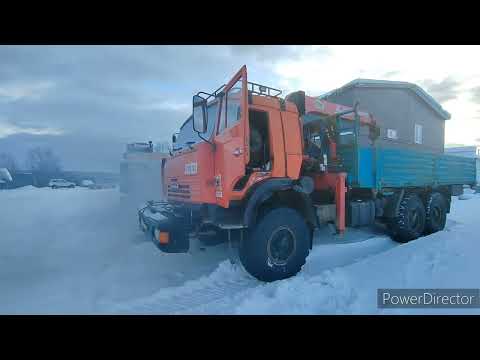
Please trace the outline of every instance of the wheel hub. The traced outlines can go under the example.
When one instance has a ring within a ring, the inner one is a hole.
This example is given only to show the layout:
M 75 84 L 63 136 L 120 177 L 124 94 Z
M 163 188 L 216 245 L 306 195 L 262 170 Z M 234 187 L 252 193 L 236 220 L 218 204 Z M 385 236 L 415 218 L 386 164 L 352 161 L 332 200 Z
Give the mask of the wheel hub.
M 291 230 L 287 227 L 281 227 L 273 232 L 268 242 L 267 248 L 269 260 L 275 265 L 285 265 L 293 254 L 294 254 L 296 246 L 296 240 L 295 236 Z
M 419 217 L 418 210 L 416 209 L 412 209 L 412 210 L 410 213 L 410 224 L 412 228 L 416 229 L 419 225 Z
M 440 220 L 441 216 L 441 209 L 440 211 L 439 207 L 433 207 L 432 210 L 432 216 L 435 221 L 436 221 Z

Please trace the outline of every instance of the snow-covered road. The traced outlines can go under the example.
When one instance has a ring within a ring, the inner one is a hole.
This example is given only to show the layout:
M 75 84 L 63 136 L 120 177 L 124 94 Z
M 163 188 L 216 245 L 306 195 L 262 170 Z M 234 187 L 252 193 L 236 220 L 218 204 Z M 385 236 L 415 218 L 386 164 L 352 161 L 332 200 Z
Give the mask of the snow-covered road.
M 229 264 L 227 245 L 221 245 L 202 251 L 196 245 L 189 254 L 163 254 L 138 231 L 134 211 L 122 205 L 118 190 L 91 190 L 85 189 L 57 190 L 28 188 L 0 192 L 0 314 L 138 313 L 249 314 L 415 313 L 459 313 L 461 310 L 378 310 L 376 304 L 376 288 L 480 288 L 479 236 L 480 232 L 480 194 L 467 194 L 464 200 L 454 199 L 446 230 L 403 245 L 396 244 L 387 237 L 381 227 L 358 230 L 350 229 L 343 238 L 335 238 L 326 228 L 316 233 L 314 246 L 302 271 L 294 278 L 268 284 L 261 283 L 247 274 L 241 266 Z M 467 312 L 480 313 L 475 309 Z

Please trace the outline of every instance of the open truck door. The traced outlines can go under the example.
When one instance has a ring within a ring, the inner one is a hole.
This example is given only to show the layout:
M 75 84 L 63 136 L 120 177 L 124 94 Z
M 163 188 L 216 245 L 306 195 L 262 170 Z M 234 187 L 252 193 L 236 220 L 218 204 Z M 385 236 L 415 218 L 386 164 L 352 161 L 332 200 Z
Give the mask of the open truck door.
M 216 134 L 214 141 L 216 149 L 214 158 L 215 178 L 215 194 L 218 206 L 229 207 L 229 200 L 236 184 L 245 174 L 245 167 L 249 160 L 249 138 L 248 105 L 247 69 L 244 65 L 224 88 L 221 103 L 219 121 Z

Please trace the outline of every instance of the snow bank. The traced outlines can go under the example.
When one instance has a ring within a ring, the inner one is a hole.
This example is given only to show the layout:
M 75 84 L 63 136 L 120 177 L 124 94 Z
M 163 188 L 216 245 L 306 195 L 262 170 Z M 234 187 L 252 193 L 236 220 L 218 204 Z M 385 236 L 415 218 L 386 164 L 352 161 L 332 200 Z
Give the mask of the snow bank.
M 478 309 L 464 310 L 440 310 L 424 309 L 378 310 L 376 303 L 377 288 L 480 288 L 479 235 L 480 196 L 466 190 L 467 202 L 454 196 L 445 231 L 427 236 L 407 244 L 398 244 L 389 239 L 381 227 L 350 229 L 342 239 L 331 236 L 326 228 L 316 233 L 314 246 L 303 269 L 296 277 L 268 284 L 257 281 L 238 264 L 228 262 L 228 247 L 225 243 L 202 252 L 196 247 L 188 254 L 163 254 L 138 230 L 137 217 L 124 207 L 117 190 L 91 191 L 79 188 L 58 191 L 29 187 L 0 192 L 0 284 L 2 291 L 0 298 L 0 313 L 87 314 L 121 313 L 126 314 L 330 314 L 479 313 Z
M 213 273 L 175 288 L 161 289 L 154 295 L 117 308 L 118 312 L 135 313 L 208 314 L 390 314 L 476 313 L 480 312 L 476 309 L 462 310 L 454 309 L 377 309 L 377 288 L 480 288 L 480 264 L 477 257 L 480 247 L 477 236 L 480 231 L 477 214 L 480 209 L 480 197 L 476 197 L 466 203 L 454 198 L 446 230 L 406 244 L 397 245 L 385 236 L 379 236 L 357 243 L 315 246 L 310 255 L 304 268 L 296 277 L 268 284 L 258 282 L 241 269 L 223 261 Z M 329 255 L 334 257 L 340 266 L 325 269 L 321 264 L 330 262 Z

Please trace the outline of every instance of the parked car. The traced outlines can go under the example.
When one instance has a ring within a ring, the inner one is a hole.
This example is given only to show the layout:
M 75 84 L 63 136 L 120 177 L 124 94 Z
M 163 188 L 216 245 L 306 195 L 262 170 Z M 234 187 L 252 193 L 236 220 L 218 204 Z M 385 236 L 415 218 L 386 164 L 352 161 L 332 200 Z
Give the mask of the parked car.
M 49 183 L 49 187 L 53 188 L 51 189 L 64 188 L 74 188 L 75 186 L 75 184 L 66 180 L 62 179 L 51 179 Z
M 95 185 L 95 183 L 91 180 L 85 179 L 87 180 L 82 180 L 80 184 L 80 186 L 85 187 L 89 187 Z

